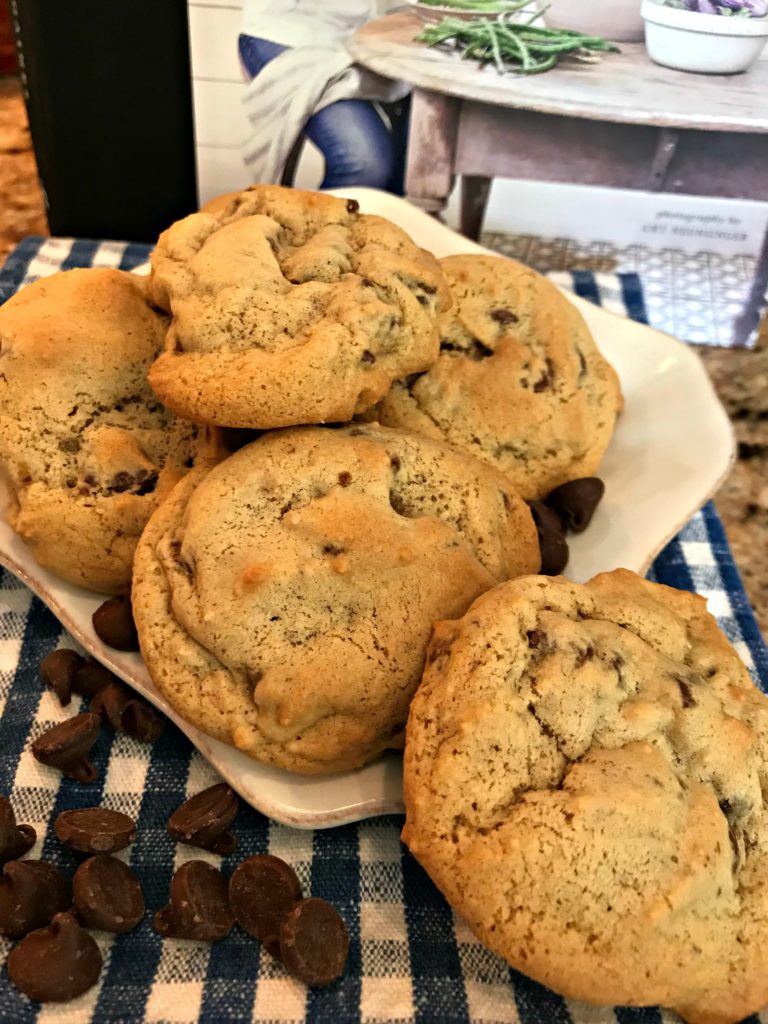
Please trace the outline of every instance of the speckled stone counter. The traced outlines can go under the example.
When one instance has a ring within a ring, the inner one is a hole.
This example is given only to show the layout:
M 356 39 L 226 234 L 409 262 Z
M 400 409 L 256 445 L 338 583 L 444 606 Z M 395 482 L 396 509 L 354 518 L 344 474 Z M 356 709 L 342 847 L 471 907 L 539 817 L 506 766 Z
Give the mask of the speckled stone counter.
M 764 635 L 768 635 L 768 331 L 764 331 L 758 348 L 752 351 L 701 349 L 702 356 L 735 427 L 739 444 L 739 457 L 731 474 L 716 496 L 716 504 L 727 531 L 740 570 Z M 42 195 L 38 184 L 24 107 L 17 80 L 0 78 L 0 263 L 13 246 L 26 235 L 47 233 Z

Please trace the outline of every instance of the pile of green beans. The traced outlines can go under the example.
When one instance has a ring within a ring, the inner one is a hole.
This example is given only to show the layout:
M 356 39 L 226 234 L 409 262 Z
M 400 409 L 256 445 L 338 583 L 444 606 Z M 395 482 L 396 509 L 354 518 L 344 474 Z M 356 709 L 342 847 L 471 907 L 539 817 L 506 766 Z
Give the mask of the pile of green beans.
M 572 30 L 540 27 L 530 23 L 539 15 L 538 12 L 530 22 L 515 22 L 505 19 L 503 15 L 495 20 L 463 20 L 445 17 L 438 25 L 427 26 L 416 39 L 432 47 L 442 46 L 460 51 L 463 59 L 477 60 L 482 64 L 494 63 L 499 73 L 512 72 L 527 74 L 541 73 L 553 68 L 561 58 L 568 57 L 592 61 L 596 51 L 618 51 L 615 46 L 600 37 L 589 36 Z

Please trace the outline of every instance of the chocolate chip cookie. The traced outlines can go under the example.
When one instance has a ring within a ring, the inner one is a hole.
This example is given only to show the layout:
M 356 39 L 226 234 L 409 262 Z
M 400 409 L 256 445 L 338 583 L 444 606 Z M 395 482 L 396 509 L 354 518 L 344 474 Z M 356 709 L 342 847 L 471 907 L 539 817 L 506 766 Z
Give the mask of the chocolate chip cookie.
M 480 939 L 516 968 L 569 997 L 595 1003 L 670 1006 L 692 1024 L 732 1024 L 768 1004 L 765 952 L 768 934 L 768 704 L 698 596 L 651 583 L 619 569 L 580 585 L 535 576 L 509 582 L 479 598 L 460 621 L 438 623 L 429 649 L 424 677 L 410 709 L 405 756 L 406 843 Z
M 400 746 L 409 703 L 420 677 L 433 621 L 464 612 L 475 597 L 504 579 L 539 569 L 539 551 L 531 513 L 500 472 L 437 441 L 362 423 L 344 428 L 307 428 L 270 432 L 228 458 L 203 478 L 193 470 L 152 518 L 139 544 L 134 573 L 133 604 L 142 652 L 155 684 L 184 719 L 257 759 L 299 772 L 324 773 L 361 766 L 387 748 Z
M 397 381 L 378 408 L 379 422 L 443 439 L 504 471 L 525 499 L 537 499 L 569 480 L 594 475 L 610 440 L 621 401 L 618 377 L 597 348 L 579 311 L 544 277 L 513 260 L 483 255 L 458 255 L 439 261 L 453 296 L 453 306 L 439 316 L 440 357 L 428 371 Z
M 436 317 L 450 302 L 436 259 L 418 247 L 400 228 L 382 218 L 360 214 L 357 201 L 261 184 L 172 225 L 160 238 L 152 257 L 151 293 L 155 301 L 174 316 L 164 351 L 150 371 L 150 382 L 162 401 L 180 415 L 199 422 L 245 429 L 346 421 L 378 402 L 396 378 L 426 369 L 438 356 Z
M 201 428 L 176 418 L 162 406 L 147 384 L 146 372 L 161 348 L 168 319 L 148 305 L 142 279 L 113 269 L 81 269 L 62 272 L 30 284 L 0 308 L 0 457 L 12 492 L 8 520 L 30 547 L 39 563 L 68 582 L 108 594 L 129 587 L 135 544 L 152 511 L 175 484 L 207 441 Z

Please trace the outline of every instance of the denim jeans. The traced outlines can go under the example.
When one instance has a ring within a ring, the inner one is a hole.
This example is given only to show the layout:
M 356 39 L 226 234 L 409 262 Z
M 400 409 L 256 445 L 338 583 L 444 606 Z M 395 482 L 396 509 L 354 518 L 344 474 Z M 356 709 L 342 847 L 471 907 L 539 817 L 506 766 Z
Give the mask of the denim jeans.
M 326 189 L 350 186 L 378 188 L 398 194 L 403 192 L 404 163 L 407 116 L 394 111 L 392 131 L 388 128 L 372 103 L 361 100 L 340 100 L 311 116 L 306 125 L 305 134 L 321 152 L 325 160 L 325 175 L 320 188 Z M 241 60 L 251 78 L 255 78 L 266 64 L 286 50 L 285 46 L 262 39 L 240 34 L 239 49 Z

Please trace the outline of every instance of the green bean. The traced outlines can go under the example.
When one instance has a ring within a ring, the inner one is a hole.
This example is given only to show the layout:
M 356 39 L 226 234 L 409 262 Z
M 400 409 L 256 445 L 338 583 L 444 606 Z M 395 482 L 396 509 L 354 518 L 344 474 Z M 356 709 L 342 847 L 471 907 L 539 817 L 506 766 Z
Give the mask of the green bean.
M 590 36 L 571 30 L 540 27 L 501 16 L 495 20 L 481 19 L 466 21 L 454 18 L 446 18 L 436 25 L 427 26 L 416 39 L 432 46 L 447 46 L 460 52 L 462 59 L 475 60 L 482 64 L 493 62 L 499 74 L 510 70 L 526 74 L 540 73 L 554 67 L 560 58 L 569 58 L 594 62 L 598 60 L 596 52 L 615 51 L 615 47 L 600 37 Z M 515 0 L 515 6 L 523 7 L 523 0 Z M 543 12 L 539 11 L 534 17 L 540 17 Z

